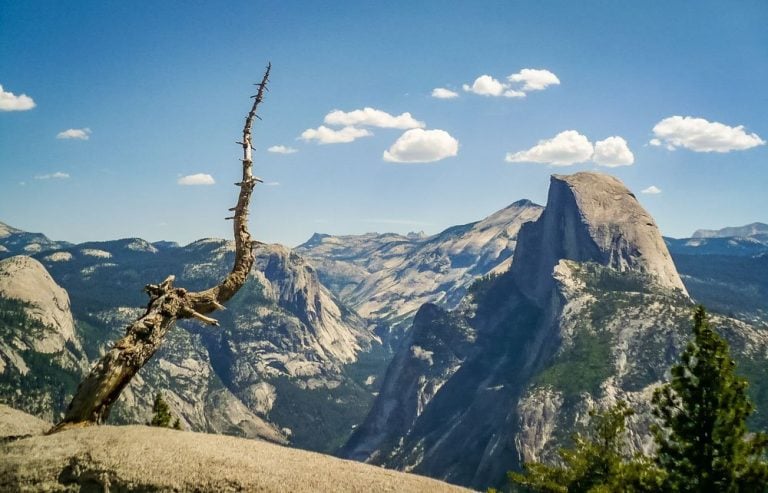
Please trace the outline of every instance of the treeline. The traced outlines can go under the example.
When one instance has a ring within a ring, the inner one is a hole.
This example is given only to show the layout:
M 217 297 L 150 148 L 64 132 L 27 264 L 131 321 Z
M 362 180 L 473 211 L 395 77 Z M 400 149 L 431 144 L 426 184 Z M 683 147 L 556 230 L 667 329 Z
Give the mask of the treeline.
M 677 493 L 768 492 L 768 434 L 748 432 L 746 421 L 755 409 L 747 394 L 747 381 L 738 375 L 726 341 L 713 330 L 703 306 L 695 309 L 692 336 L 678 363 L 671 370 L 671 380 L 656 390 L 652 402 L 657 424 L 651 428 L 656 447 L 653 456 L 627 454 L 626 422 L 633 412 L 625 402 L 619 402 L 606 412 L 592 414 L 591 427 L 588 432 L 574 434 L 572 446 L 558 450 L 559 464 L 526 463 L 522 472 L 509 472 L 510 490 L 519 492 L 563 493 L 664 492 Z

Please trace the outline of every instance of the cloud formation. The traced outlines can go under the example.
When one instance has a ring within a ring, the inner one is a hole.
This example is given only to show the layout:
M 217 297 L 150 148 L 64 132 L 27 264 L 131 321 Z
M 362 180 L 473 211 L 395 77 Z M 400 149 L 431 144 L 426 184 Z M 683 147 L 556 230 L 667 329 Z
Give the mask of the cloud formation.
M 648 143 L 654 146 L 665 145 L 670 151 L 679 148 L 683 148 L 697 152 L 713 152 L 724 153 L 737 150 L 744 150 L 766 144 L 756 133 L 747 134 L 743 125 L 733 127 L 717 122 L 710 122 L 705 119 L 686 116 L 672 116 L 662 120 L 653 127 L 654 138 Z
M 515 82 L 524 84 L 520 90 L 525 92 L 534 91 L 538 91 L 546 89 L 549 85 L 560 85 L 560 80 L 556 75 L 550 71 L 545 69 L 523 69 L 519 72 L 511 75 L 506 78 L 511 82 Z
M 628 166 L 634 163 L 634 156 L 627 144 L 626 140 L 618 136 L 612 136 L 593 144 L 587 137 L 574 130 L 566 130 L 549 139 L 543 139 L 530 149 L 507 154 L 505 158 L 506 162 L 524 162 L 544 164 L 559 166 L 569 166 L 580 163 L 591 161 L 598 165 L 608 167 Z
M 630 150 L 625 139 L 618 136 L 612 136 L 600 141 L 595 142 L 594 147 L 594 153 L 591 159 L 597 164 L 608 167 L 615 167 L 632 165 L 634 162 L 634 155 Z
M 514 74 L 510 75 L 506 78 L 507 82 L 502 82 L 489 75 L 480 75 L 471 86 L 464 83 L 462 87 L 464 91 L 484 96 L 492 96 L 497 97 L 501 96 L 511 98 L 525 98 L 527 92 L 544 90 L 551 85 L 559 85 L 560 81 L 556 75 L 550 71 L 545 69 L 530 69 L 526 68 Z
M 505 90 L 505 85 L 496 79 L 488 75 L 482 75 L 477 77 L 471 86 L 467 84 L 463 84 L 463 91 L 470 92 L 478 95 L 487 96 L 501 96 Z
M 2 85 L 0 85 L 0 111 L 25 111 L 34 108 L 36 105 L 33 99 L 25 94 L 15 95 L 14 93 L 4 90 Z
M 646 194 L 659 194 L 663 191 L 657 187 L 653 185 L 650 186 L 642 190 L 641 193 Z
M 268 148 L 267 151 L 271 153 L 284 154 L 292 154 L 298 152 L 298 150 L 294 148 L 289 147 L 282 145 L 275 145 Z
M 37 180 L 53 180 L 70 179 L 70 174 L 63 172 L 55 172 L 50 174 L 36 175 L 34 178 Z
M 335 110 L 327 114 L 324 119 L 324 123 L 328 125 L 343 126 L 369 126 L 383 128 L 392 128 L 401 129 L 422 128 L 426 125 L 424 122 L 414 119 L 411 114 L 407 112 L 394 116 L 386 112 L 369 107 L 348 112 L 339 110 Z
M 71 128 L 64 131 L 58 133 L 56 136 L 57 139 L 70 139 L 87 140 L 90 138 L 91 130 L 90 128 L 73 129 Z
M 527 150 L 507 154 L 505 160 L 509 162 L 528 162 L 554 165 L 559 166 L 569 166 L 574 164 L 588 161 L 592 157 L 594 150 L 592 143 L 583 135 L 574 130 L 566 130 L 549 139 L 540 140 L 536 145 Z
M 446 131 L 437 129 L 433 130 L 411 129 L 402 134 L 383 154 L 383 159 L 388 162 L 407 163 L 420 163 L 433 162 L 457 155 L 459 145 L 458 140 L 453 137 Z
M 362 129 L 351 126 L 347 126 L 339 130 L 335 130 L 322 125 L 316 129 L 308 129 L 301 133 L 300 138 L 306 141 L 316 140 L 320 144 L 327 144 L 348 143 L 362 137 L 372 136 L 373 134 L 366 129 Z
M 434 88 L 431 94 L 432 98 L 443 99 L 453 99 L 459 97 L 458 93 L 453 91 L 446 88 Z
M 215 181 L 213 177 L 209 174 L 203 173 L 199 173 L 180 177 L 177 181 L 178 184 L 184 186 L 205 186 L 214 185 Z

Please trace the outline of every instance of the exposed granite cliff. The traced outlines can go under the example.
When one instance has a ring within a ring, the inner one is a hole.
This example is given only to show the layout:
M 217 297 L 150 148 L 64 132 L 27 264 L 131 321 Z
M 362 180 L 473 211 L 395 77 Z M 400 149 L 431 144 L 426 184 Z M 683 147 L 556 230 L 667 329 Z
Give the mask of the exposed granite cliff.
M 537 221 L 524 224 L 520 234 L 512 271 L 522 292 L 541 307 L 549 301 L 549 293 L 554 286 L 552 274 L 554 268 L 561 259 L 594 262 L 619 271 L 632 271 L 652 275 L 661 287 L 685 290 L 665 243 L 652 217 L 639 203 L 634 195 L 616 178 L 601 173 L 582 172 L 571 175 L 552 175 L 548 199 L 544 212 Z

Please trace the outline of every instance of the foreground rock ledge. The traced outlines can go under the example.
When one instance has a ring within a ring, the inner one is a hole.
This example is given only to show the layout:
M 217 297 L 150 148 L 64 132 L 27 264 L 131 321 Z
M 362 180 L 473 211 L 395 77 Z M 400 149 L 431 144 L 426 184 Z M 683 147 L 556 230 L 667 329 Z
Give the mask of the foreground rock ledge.
M 389 491 L 396 492 L 451 491 L 467 491 L 440 481 L 254 440 L 141 426 L 99 426 L 64 431 L 50 436 L 33 436 L 0 443 L 0 491 L 100 491 L 121 491 L 227 492 L 232 491 L 277 492 L 336 492 Z

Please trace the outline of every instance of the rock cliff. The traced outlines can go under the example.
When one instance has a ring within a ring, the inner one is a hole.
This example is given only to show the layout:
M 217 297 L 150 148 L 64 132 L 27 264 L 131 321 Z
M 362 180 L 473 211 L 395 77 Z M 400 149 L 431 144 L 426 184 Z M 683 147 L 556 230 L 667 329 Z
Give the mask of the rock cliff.
M 512 271 L 522 292 L 540 306 L 548 302 L 549 293 L 553 287 L 553 269 L 562 258 L 579 262 L 591 261 L 619 271 L 635 271 L 653 276 L 660 286 L 685 292 L 685 288 L 676 270 L 666 245 L 652 217 L 641 206 L 634 195 L 615 177 L 598 173 L 583 172 L 570 175 L 552 175 L 546 210 L 537 221 L 524 225 L 519 240 Z

